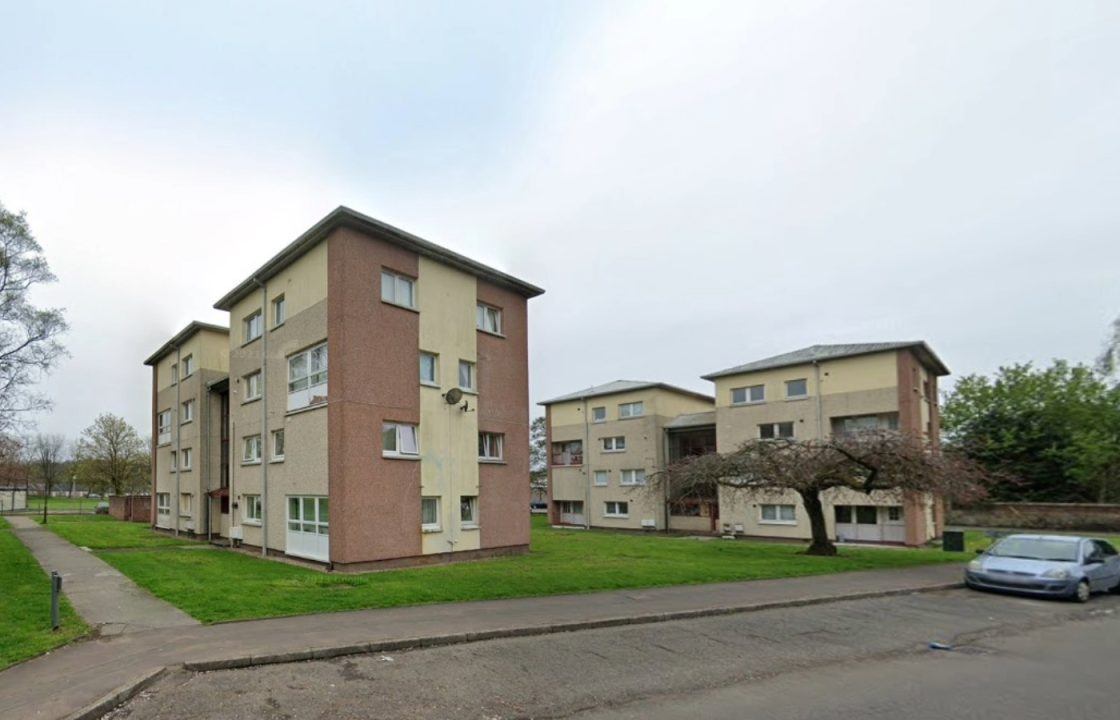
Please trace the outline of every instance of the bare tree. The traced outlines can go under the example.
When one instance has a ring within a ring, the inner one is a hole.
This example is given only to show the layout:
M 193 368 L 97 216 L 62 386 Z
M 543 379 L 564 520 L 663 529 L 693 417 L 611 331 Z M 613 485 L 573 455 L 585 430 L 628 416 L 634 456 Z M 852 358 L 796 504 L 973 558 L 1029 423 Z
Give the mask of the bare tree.
M 871 432 L 839 435 L 823 440 L 751 440 L 727 455 L 715 453 L 686 458 L 654 476 L 648 490 L 663 498 L 667 484 L 673 499 L 710 495 L 721 487 L 744 493 L 755 491 L 795 491 L 800 497 L 810 523 L 812 538 L 807 553 L 813 555 L 836 555 L 836 549 L 827 532 L 822 495 L 827 489 L 844 488 L 867 493 L 876 490 L 929 493 L 962 500 L 975 500 L 984 495 L 988 476 L 979 466 L 950 450 L 934 451 L 916 439 L 896 432 Z
M 47 408 L 51 405 L 46 398 L 32 389 L 34 385 L 66 352 L 58 338 L 68 329 L 60 309 L 41 309 L 31 303 L 30 296 L 34 287 L 55 281 L 39 244 L 33 238 L 24 214 L 12 214 L 0 206 L 0 431 L 7 431 L 22 424 L 29 413 Z
M 29 479 L 25 457 L 24 441 L 19 437 L 12 435 L 0 435 L 0 486 L 15 487 L 22 485 L 27 489 Z
M 145 475 L 149 461 L 147 446 L 136 430 L 120 417 L 107 413 L 97 417 L 93 424 L 84 430 L 76 448 L 76 473 L 80 481 L 89 488 L 95 488 L 104 493 L 108 490 L 117 495 L 125 494 L 145 485 Z
M 62 435 L 54 434 L 37 434 L 32 440 L 29 447 L 30 456 L 29 460 L 37 477 L 42 484 L 44 491 L 43 514 L 43 523 L 47 524 L 48 512 L 48 504 L 54 484 L 61 472 L 64 460 L 65 439 Z

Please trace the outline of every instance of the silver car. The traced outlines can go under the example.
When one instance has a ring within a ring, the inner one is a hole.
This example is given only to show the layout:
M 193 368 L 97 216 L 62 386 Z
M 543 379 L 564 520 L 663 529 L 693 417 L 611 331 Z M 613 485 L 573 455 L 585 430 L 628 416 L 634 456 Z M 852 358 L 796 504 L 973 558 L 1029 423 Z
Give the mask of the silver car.
M 969 564 L 965 572 L 965 583 L 969 588 L 1068 598 L 1087 603 L 1093 592 L 1120 591 L 1120 555 L 1110 543 L 1102 540 L 1075 536 L 1016 534 L 1001 538 Z

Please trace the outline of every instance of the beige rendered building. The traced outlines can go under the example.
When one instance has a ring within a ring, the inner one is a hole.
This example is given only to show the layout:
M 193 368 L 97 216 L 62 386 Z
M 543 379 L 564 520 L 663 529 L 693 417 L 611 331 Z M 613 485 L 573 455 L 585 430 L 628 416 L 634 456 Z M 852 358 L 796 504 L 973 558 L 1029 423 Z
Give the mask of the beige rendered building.
M 218 413 L 208 429 L 211 464 L 191 491 L 200 494 L 187 521 L 179 512 L 179 531 L 220 537 L 254 548 L 356 570 L 401 563 L 428 562 L 525 550 L 529 540 L 527 300 L 542 293 L 541 289 L 349 209 L 339 208 L 308 230 L 214 305 L 230 314 L 230 328 L 207 370 L 214 370 L 197 390 Z M 152 356 L 156 425 L 173 394 L 184 394 L 168 368 L 198 333 L 195 323 Z M 169 464 L 180 439 L 157 433 L 153 442 L 153 484 L 158 498 L 186 475 Z M 156 511 L 153 524 L 174 529 L 174 520 Z

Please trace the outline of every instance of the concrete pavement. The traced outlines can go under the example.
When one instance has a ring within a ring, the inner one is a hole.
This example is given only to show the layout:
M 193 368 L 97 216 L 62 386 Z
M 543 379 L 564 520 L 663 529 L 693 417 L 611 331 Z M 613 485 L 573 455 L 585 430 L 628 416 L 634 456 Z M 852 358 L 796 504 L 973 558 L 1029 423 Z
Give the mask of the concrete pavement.
M 890 570 L 854 572 L 825 576 L 620 591 L 590 594 L 446 604 L 280 618 L 205 626 L 177 626 L 78 643 L 0 672 L 0 718 L 52 718 L 68 716 L 91 703 L 162 668 L 186 665 L 204 669 L 427 646 L 463 643 L 489 638 L 537 635 L 581 629 L 638 624 L 826 602 L 838 599 L 918 592 L 959 584 L 962 570 L 953 564 Z
M 38 524 L 31 517 L 7 516 L 13 532 L 29 549 L 46 572 L 57 571 L 63 576 L 63 591 L 81 617 L 104 636 L 181 626 L 198 626 L 198 621 L 172 605 L 151 595 L 118 571 L 89 552 L 84 551 Z

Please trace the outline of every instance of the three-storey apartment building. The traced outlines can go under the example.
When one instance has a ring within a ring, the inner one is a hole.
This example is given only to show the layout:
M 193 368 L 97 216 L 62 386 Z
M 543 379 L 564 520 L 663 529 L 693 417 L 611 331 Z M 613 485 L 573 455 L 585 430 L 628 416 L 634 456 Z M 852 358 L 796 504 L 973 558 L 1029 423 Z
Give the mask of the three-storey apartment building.
M 347 208 L 339 208 L 307 231 L 217 302 L 215 308 L 229 312 L 227 401 L 228 485 L 209 490 L 219 496 L 211 530 L 269 553 L 283 553 L 350 570 L 525 550 L 528 544 L 528 415 L 527 300 L 544 292 L 537 287 Z M 154 477 L 159 478 L 160 455 L 157 450 Z

